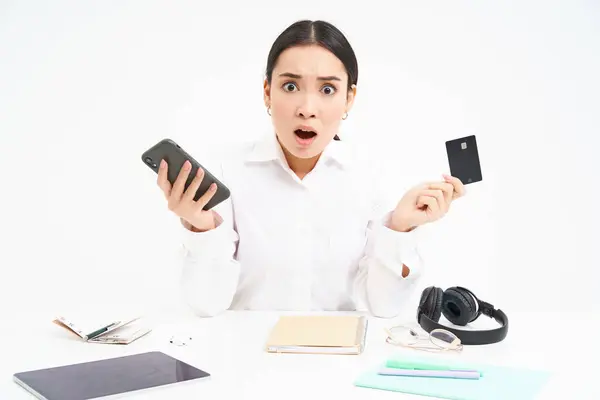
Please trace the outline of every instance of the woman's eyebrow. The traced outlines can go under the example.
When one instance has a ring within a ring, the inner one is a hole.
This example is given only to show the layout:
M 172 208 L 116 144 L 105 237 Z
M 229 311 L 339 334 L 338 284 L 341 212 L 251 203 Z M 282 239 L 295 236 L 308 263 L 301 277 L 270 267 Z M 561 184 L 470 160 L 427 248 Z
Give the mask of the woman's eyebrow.
M 281 77 L 287 77 L 293 79 L 302 79 L 302 76 L 300 75 L 288 72 L 285 72 L 278 75 Z M 342 80 L 338 77 L 333 75 L 331 76 L 325 76 L 317 77 L 318 80 L 327 81 L 340 81 Z

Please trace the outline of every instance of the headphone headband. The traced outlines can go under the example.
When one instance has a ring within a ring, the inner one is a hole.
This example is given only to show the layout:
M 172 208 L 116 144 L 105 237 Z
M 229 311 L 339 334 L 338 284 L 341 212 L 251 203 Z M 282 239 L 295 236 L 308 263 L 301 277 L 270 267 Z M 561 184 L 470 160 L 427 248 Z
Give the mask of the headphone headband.
M 444 329 L 456 335 L 464 345 L 482 345 L 496 343 L 505 339 L 508 331 L 508 316 L 501 310 L 496 308 L 491 304 L 478 299 L 471 291 L 462 287 L 453 287 L 444 292 L 440 288 L 428 287 L 423 291 L 417 313 L 417 320 L 419 324 L 425 331 L 430 332 L 436 329 Z M 459 325 L 463 325 L 476 319 L 483 314 L 495 320 L 501 326 L 495 329 L 483 330 L 464 330 L 448 327 L 438 323 L 441 312 L 452 322 Z M 462 318 L 459 323 L 455 313 L 451 315 L 451 311 L 457 311 L 459 316 L 466 313 L 468 320 Z M 472 299 L 467 297 L 472 295 Z

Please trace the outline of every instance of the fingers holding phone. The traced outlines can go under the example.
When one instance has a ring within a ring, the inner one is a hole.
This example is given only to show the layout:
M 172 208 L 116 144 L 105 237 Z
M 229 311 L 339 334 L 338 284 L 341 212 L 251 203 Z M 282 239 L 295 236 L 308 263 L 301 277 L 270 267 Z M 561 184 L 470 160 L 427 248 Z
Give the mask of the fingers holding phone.
M 167 176 L 168 170 L 168 165 L 165 160 L 161 160 L 159 166 L 159 170 L 157 176 L 157 184 L 162 191 L 166 199 L 168 200 L 171 194 L 171 190 L 172 188 L 171 184 L 168 180 Z
M 209 188 L 198 200 L 194 200 L 197 192 L 203 180 L 205 174 L 203 169 L 198 169 L 192 181 L 186 189 L 184 184 L 187 182 L 191 169 L 191 164 L 187 160 L 180 170 L 176 180 L 172 186 L 168 179 L 168 170 L 169 166 L 166 161 L 161 160 L 157 181 L 158 186 L 160 187 L 167 200 L 169 209 L 180 218 L 187 222 L 197 230 L 202 231 L 213 229 L 215 225 L 214 215 L 212 211 L 206 211 L 204 208 L 216 193 L 216 184 L 212 183 Z
M 228 199 L 230 195 L 230 189 L 179 145 L 171 139 L 163 139 L 145 151 L 142 155 L 143 162 L 157 174 L 157 183 L 167 200 L 169 209 L 179 216 L 182 220 L 198 230 L 208 230 L 215 227 L 215 218 L 219 215 L 211 211 L 214 207 Z
M 185 191 L 182 197 L 182 202 L 190 202 L 195 204 L 195 207 L 199 208 L 199 212 L 206 206 L 216 193 L 217 189 L 217 185 L 213 182 L 197 201 L 194 200 L 201 185 L 205 176 L 205 171 L 201 168 L 199 168 L 195 176 L 189 186 Z M 182 179 L 183 183 L 187 179 L 187 173 Z M 189 169 L 191 166 L 188 161 L 188 175 L 189 173 Z

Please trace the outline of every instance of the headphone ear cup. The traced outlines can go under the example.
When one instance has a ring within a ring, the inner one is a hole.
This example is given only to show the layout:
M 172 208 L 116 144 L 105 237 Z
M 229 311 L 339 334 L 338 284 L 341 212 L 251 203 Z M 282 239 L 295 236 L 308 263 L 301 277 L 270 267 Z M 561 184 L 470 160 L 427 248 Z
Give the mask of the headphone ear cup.
M 477 310 L 477 304 L 471 295 L 467 292 L 457 287 L 451 287 L 445 291 L 442 306 L 442 313 L 447 320 L 456 325 L 463 326 L 476 319 L 478 315 Z
M 419 308 L 424 309 L 426 302 L 430 294 L 433 289 L 433 287 L 428 287 L 424 289 L 421 295 L 419 303 Z
M 435 322 L 438 322 L 441 315 L 442 299 L 443 291 L 439 288 L 431 286 L 423 290 L 420 300 L 419 307 L 419 311 Z
M 442 307 L 443 291 L 441 288 L 433 287 L 430 294 L 428 298 L 428 305 L 427 305 L 429 318 L 436 322 L 438 322 L 442 314 Z

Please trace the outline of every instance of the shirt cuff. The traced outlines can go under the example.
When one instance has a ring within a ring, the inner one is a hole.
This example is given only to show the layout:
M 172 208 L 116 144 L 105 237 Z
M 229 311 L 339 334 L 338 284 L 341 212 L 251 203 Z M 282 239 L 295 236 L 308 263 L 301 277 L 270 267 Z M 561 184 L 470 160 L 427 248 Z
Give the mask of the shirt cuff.
M 202 232 L 194 232 L 182 226 L 183 232 L 183 246 L 188 253 L 190 252 L 195 256 L 199 256 L 203 253 L 214 253 L 214 249 L 219 249 L 229 245 L 237 240 L 237 233 L 227 225 L 219 215 L 215 213 L 215 218 L 217 226 L 213 229 Z
M 409 270 L 409 274 L 403 279 L 411 279 L 419 275 L 421 268 L 421 260 L 417 248 L 417 228 L 409 232 L 399 232 L 389 228 L 389 223 L 391 218 L 392 212 L 388 212 L 379 221 L 374 221 L 374 225 L 372 231 L 372 240 L 371 255 L 401 278 L 404 264 Z

